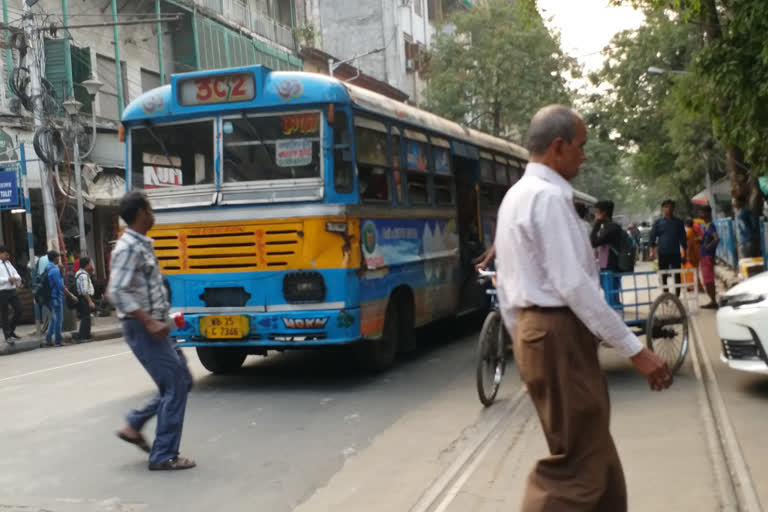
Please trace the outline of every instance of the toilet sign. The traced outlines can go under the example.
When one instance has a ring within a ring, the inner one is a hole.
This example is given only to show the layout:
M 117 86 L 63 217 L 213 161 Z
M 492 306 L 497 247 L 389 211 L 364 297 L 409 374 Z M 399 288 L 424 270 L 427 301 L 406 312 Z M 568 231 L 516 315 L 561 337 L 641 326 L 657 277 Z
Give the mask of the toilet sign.
M 18 208 L 20 205 L 19 180 L 18 163 L 10 166 L 0 167 L 0 209 L 7 209 Z

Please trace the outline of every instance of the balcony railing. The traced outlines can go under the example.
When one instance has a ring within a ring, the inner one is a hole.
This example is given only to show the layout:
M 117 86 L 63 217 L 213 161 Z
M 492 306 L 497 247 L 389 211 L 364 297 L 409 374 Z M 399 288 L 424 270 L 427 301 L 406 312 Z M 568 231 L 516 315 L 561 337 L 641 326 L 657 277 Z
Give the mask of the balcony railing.
M 223 13 L 223 0 L 197 0 L 198 4 L 204 7 L 212 10 L 218 13 Z
M 250 29 L 254 32 L 280 44 L 285 47 L 295 49 L 295 43 L 293 35 L 293 30 L 289 27 L 281 24 L 272 18 L 265 14 L 256 12 L 251 16 L 251 25 Z

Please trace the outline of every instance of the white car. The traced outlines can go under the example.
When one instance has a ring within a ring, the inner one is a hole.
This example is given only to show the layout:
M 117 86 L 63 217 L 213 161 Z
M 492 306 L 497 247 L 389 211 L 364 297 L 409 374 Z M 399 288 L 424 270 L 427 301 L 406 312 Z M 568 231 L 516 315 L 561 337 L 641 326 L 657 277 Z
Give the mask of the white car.
M 727 291 L 719 300 L 720 308 L 717 313 L 717 328 L 722 347 L 721 359 L 730 367 L 737 370 L 768 374 L 768 271 L 746 280 Z

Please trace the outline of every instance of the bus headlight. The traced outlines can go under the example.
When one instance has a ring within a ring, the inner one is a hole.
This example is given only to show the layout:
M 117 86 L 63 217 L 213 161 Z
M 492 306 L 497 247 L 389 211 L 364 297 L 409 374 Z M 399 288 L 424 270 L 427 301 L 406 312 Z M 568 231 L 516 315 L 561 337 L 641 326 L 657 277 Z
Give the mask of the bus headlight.
M 287 302 L 295 303 L 322 302 L 325 300 L 326 292 L 326 288 L 322 274 L 315 272 L 295 272 L 284 275 L 283 284 L 283 293 Z

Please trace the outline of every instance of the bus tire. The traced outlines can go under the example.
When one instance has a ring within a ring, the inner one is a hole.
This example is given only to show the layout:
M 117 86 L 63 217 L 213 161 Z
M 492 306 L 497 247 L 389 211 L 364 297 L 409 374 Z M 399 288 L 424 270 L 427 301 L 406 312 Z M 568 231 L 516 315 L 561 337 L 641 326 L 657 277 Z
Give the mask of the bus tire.
M 399 335 L 401 330 L 400 319 L 400 309 L 398 304 L 394 300 L 390 299 L 387 307 L 382 335 L 379 339 L 364 340 L 358 343 L 357 351 L 358 359 L 363 367 L 368 370 L 378 372 L 386 370 L 393 365 L 398 351 L 399 343 Z
M 398 344 L 400 352 L 409 353 L 416 351 L 418 347 L 418 342 L 416 337 L 415 324 L 415 315 L 414 302 L 410 291 L 405 290 L 398 295 L 399 317 L 400 328 Z
M 215 374 L 229 374 L 237 372 L 241 367 L 247 355 L 245 351 L 237 348 L 227 347 L 216 348 L 212 347 L 197 347 L 197 354 L 201 363 L 206 369 Z

